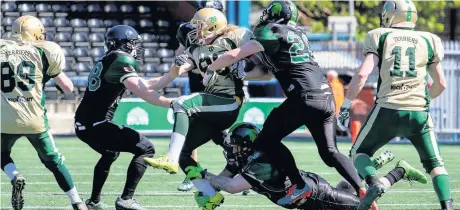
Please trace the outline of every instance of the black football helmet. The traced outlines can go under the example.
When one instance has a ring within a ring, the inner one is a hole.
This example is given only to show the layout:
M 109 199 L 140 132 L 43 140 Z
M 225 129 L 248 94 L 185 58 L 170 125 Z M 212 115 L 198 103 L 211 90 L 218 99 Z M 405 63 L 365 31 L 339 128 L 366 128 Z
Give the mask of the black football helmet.
M 261 17 L 261 22 L 269 22 L 281 24 L 291 24 L 296 25 L 296 23 L 298 19 L 298 10 L 295 4 L 289 0 L 272 0 L 266 7 L 263 11 L 263 15 Z
M 222 2 L 219 0 L 201 0 L 197 1 L 198 8 L 197 6 L 197 11 L 204 8 L 213 8 L 218 10 L 222 12 L 223 12 L 224 8 Z
M 184 23 L 179 26 L 179 27 L 176 34 L 176 37 L 180 44 L 181 44 L 186 48 L 188 48 L 190 44 L 189 40 L 188 35 L 191 31 L 195 30 L 195 28 L 192 24 L 188 23 Z
M 143 55 L 143 49 L 144 48 L 140 47 L 141 38 L 137 31 L 133 28 L 129 26 L 125 25 L 116 25 L 108 30 L 105 37 L 105 45 L 108 52 L 112 51 L 117 50 L 123 51 L 132 55 L 136 59 L 140 59 Z
M 235 125 L 230 128 L 228 133 L 224 141 L 224 154 L 226 157 L 228 162 L 234 162 L 240 167 L 244 166 L 247 162 L 248 157 L 254 153 L 253 147 L 253 143 L 259 135 L 261 130 L 256 125 L 251 123 L 244 122 Z

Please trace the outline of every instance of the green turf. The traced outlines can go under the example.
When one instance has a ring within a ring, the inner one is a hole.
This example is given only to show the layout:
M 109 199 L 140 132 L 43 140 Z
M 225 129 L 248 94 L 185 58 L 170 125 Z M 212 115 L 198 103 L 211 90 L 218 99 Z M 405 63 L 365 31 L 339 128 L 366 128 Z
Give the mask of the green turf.
M 38 209 L 70 209 L 67 198 L 57 185 L 52 175 L 41 163 L 32 147 L 25 139 L 21 139 L 16 144 L 13 150 L 12 155 L 20 172 L 26 177 L 27 183 L 25 191 L 25 208 Z M 136 198 L 149 209 L 198 209 L 191 193 L 180 193 L 176 190 L 177 186 L 184 178 L 183 174 L 175 175 L 168 175 L 162 171 L 149 168 L 138 188 Z M 93 167 L 100 156 L 76 138 L 56 139 L 58 147 L 65 157 L 65 162 L 73 176 L 81 196 L 84 199 L 88 198 L 91 187 Z M 418 184 L 410 185 L 406 182 L 397 183 L 384 197 L 379 200 L 380 210 L 395 209 L 440 209 L 430 179 L 429 183 L 425 185 Z M 309 142 L 288 142 L 287 144 L 294 154 L 299 168 L 317 173 L 334 185 L 339 181 L 340 177 L 335 170 L 327 167 L 322 162 L 313 143 Z M 112 167 L 111 173 L 103 190 L 104 194 L 103 200 L 112 207 L 116 198 L 121 193 L 124 183 L 127 168 L 132 155 L 123 153 Z M 252 192 L 247 196 L 225 194 L 226 199 L 221 209 L 279 209 L 267 199 Z M 454 166 L 460 166 L 459 152 L 460 146 L 441 146 L 441 152 L 450 175 L 454 201 L 460 201 L 460 169 Z M 199 158 L 203 167 L 207 168 L 212 172 L 218 173 L 225 166 L 221 149 L 210 142 L 203 147 L 199 149 Z M 409 145 L 389 145 L 383 148 L 393 150 L 397 160 L 403 158 L 418 169 L 423 170 L 415 149 Z M 10 195 L 11 185 L 6 176 L 2 172 L 1 179 L 1 209 L 10 209 Z M 164 154 L 167 149 L 169 142 L 164 139 L 154 139 L 153 142 L 156 148 L 157 154 Z M 351 144 L 343 144 L 338 145 L 343 153 L 347 154 Z M 381 175 L 395 165 L 396 161 L 380 170 Z

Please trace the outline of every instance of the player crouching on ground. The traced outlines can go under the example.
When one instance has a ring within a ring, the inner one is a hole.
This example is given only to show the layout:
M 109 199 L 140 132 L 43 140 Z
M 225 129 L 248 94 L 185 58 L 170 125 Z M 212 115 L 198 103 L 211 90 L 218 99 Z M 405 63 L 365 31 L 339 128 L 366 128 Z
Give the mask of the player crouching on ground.
M 379 72 L 379 80 L 375 105 L 371 112 L 350 152 L 357 170 L 366 181 L 369 186 L 368 193 L 363 199 L 361 209 L 366 209 L 372 201 L 376 200 L 386 192 L 386 185 L 378 180 L 370 159 L 376 151 L 396 136 L 408 138 L 416 149 L 426 172 L 431 174 L 434 189 L 437 195 L 442 210 L 454 210 L 448 174 L 444 166 L 434 130 L 434 124 L 429 112 L 430 100 L 439 96 L 447 86 L 441 63 L 444 56 L 443 46 L 440 38 L 432 33 L 414 30 L 417 19 L 417 10 L 413 2 L 409 0 L 389 0 L 384 4 L 382 14 L 382 27 L 368 32 L 364 42 L 364 61 L 359 70 L 353 77 L 349 85 L 338 122 L 343 129 L 348 125 L 349 111 L 352 101 L 358 95 L 371 72 L 377 68 Z M 427 86 L 428 74 L 433 78 L 433 84 L 429 90 Z
M 260 130 L 256 125 L 249 123 L 242 123 L 234 125 L 230 128 L 229 133 L 224 142 L 224 153 L 227 163 L 225 169 L 221 173 L 237 175 L 233 179 L 226 176 L 216 176 L 203 169 L 198 167 L 194 169 L 197 173 L 192 179 L 206 179 L 211 183 L 216 190 L 222 190 L 231 193 L 237 193 L 247 189 L 251 189 L 259 194 L 264 195 L 276 204 L 279 199 L 286 196 L 291 196 L 292 191 L 290 189 L 292 184 L 288 177 L 279 172 L 270 162 L 266 155 L 259 151 L 254 150 L 253 145 L 254 140 L 258 137 Z M 299 170 L 301 176 L 311 190 L 305 198 L 298 197 L 291 205 L 282 206 L 289 209 L 304 209 L 313 210 L 317 209 L 340 210 L 356 210 L 360 201 L 357 195 L 336 189 L 320 176 L 316 174 Z M 400 160 L 392 171 L 380 179 L 390 186 L 402 179 L 410 181 L 416 181 L 426 184 L 426 178 L 423 173 L 412 167 L 406 161 Z M 201 201 L 201 195 L 195 194 L 197 201 Z
M 22 191 L 26 181 L 19 173 L 11 157 L 11 150 L 16 141 L 22 137 L 26 137 L 36 150 L 41 161 L 53 174 L 59 186 L 69 198 L 74 209 L 82 210 L 87 208 L 81 200 L 67 168 L 64 164 L 64 158 L 59 152 L 49 129 L 45 105 L 45 99 L 44 84 L 52 78 L 56 81 L 57 86 L 67 93 L 73 91 L 73 84 L 63 71 L 65 64 L 65 57 L 60 46 L 53 42 L 45 41 L 45 28 L 40 20 L 32 16 L 21 16 L 12 23 L 12 39 L 8 40 L 0 39 L 0 54 L 2 74 L 1 91 L 2 89 L 1 122 L 2 127 L 1 134 L 1 168 L 11 180 L 13 187 L 11 201 L 14 210 L 19 210 L 23 208 L 24 202 Z

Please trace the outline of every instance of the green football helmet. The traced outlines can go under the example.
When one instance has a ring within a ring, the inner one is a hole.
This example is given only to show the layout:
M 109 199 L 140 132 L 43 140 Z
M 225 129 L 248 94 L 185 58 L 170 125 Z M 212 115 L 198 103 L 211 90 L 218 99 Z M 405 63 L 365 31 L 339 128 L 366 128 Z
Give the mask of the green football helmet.
M 261 22 L 270 22 L 280 24 L 289 24 L 296 25 L 296 23 L 298 19 L 298 10 L 296 6 L 292 1 L 288 0 L 272 0 L 266 7 L 263 11 L 263 15 L 261 17 Z
M 247 163 L 247 158 L 254 153 L 253 147 L 253 143 L 259 135 L 261 130 L 256 125 L 251 123 L 243 122 L 244 123 L 239 123 L 231 127 L 224 141 L 224 154 L 226 157 L 228 163 L 236 163 L 240 167 Z

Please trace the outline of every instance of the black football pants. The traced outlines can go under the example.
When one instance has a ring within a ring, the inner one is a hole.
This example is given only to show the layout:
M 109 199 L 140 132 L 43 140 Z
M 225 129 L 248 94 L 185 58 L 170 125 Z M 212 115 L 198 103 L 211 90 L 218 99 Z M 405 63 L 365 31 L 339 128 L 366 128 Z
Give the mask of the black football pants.
M 263 128 L 259 136 L 255 141 L 255 149 L 265 152 L 268 156 L 271 162 L 279 169 L 283 169 L 286 174 L 297 187 L 303 187 L 305 183 L 299 174 L 294 158 L 289 150 L 285 145 L 281 143 L 282 139 L 303 125 L 308 128 L 317 146 L 320 155 L 325 164 L 331 167 L 335 167 L 340 174 L 358 191 L 361 186 L 361 181 L 350 159 L 338 151 L 336 143 L 336 137 L 334 128 L 335 120 L 335 106 L 333 97 L 330 90 L 329 92 L 305 93 L 300 96 L 295 96 L 287 98 L 282 104 L 271 112 L 264 123 Z

